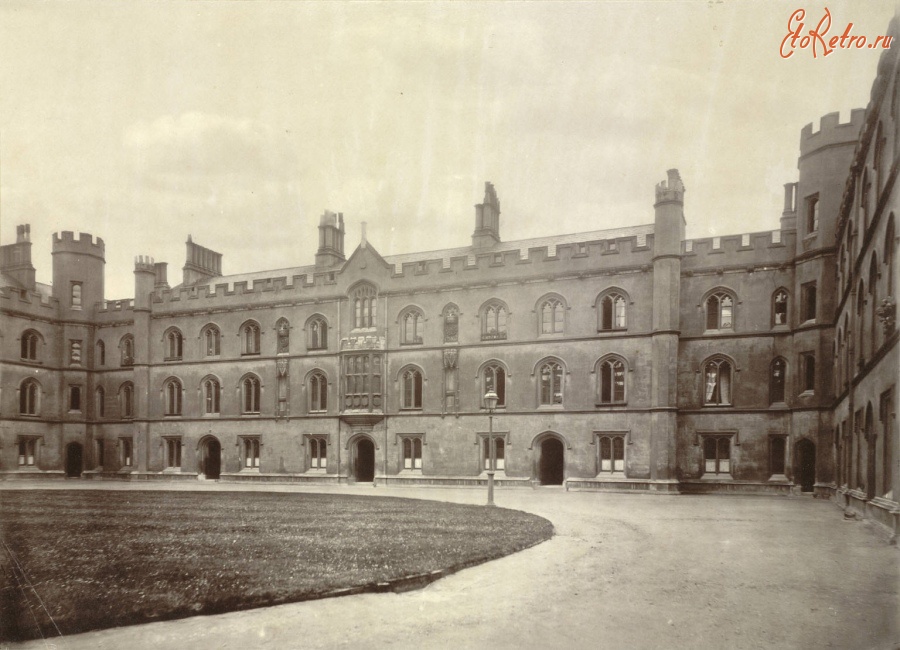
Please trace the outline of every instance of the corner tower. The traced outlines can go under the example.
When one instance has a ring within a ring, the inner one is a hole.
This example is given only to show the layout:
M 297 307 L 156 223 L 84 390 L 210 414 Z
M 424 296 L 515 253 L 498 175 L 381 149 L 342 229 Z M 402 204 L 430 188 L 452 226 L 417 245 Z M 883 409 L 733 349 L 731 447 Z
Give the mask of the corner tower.
M 319 244 L 315 259 L 316 268 L 329 268 L 345 262 L 344 247 L 344 223 L 342 213 L 334 213 L 326 210 L 321 217 L 318 228 L 319 232 Z
M 52 251 L 53 281 L 52 294 L 59 302 L 61 313 L 66 314 L 66 319 L 87 320 L 95 305 L 104 300 L 105 245 L 100 237 L 94 239 L 89 233 L 79 233 L 77 239 L 71 230 L 53 234 Z
M 17 225 L 17 237 L 15 243 L 0 247 L 0 271 L 14 279 L 21 284 L 23 289 L 34 290 L 35 286 L 35 269 L 32 264 L 31 255 L 30 224 Z
M 472 247 L 477 248 L 483 248 L 492 246 L 500 242 L 499 224 L 500 204 L 496 191 L 492 183 L 486 182 L 483 203 L 475 205 L 476 215 L 476 226 L 472 238 Z

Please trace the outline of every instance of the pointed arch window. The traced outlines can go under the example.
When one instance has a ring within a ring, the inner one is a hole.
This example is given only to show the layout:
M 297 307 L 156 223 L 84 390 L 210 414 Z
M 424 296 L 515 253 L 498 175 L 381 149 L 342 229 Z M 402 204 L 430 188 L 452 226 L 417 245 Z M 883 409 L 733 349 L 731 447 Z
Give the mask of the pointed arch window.
M 98 386 L 95 391 L 95 412 L 97 418 L 103 418 L 105 415 L 105 392 L 102 386 Z
M 562 405 L 563 401 L 563 369 L 560 362 L 553 360 L 542 363 L 538 370 L 539 392 L 539 404 L 543 406 L 558 405 Z
M 785 403 L 787 364 L 785 360 L 779 357 L 772 362 L 770 369 L 770 385 L 769 398 L 770 404 Z
M 721 357 L 709 359 L 704 364 L 704 382 L 703 405 L 708 406 L 722 406 L 732 404 L 732 376 L 733 370 L 731 362 Z
M 709 296 L 706 300 L 706 330 L 733 330 L 734 305 L 735 301 L 734 297 L 729 293 L 723 291 L 719 291 Z
M 259 378 L 253 374 L 244 378 L 241 382 L 242 414 L 259 414 L 260 410 L 261 384 Z
M 127 382 L 121 385 L 119 392 L 120 402 L 120 411 L 122 419 L 128 419 L 133 418 L 134 406 L 134 396 L 133 385 L 131 382 Z
M 98 340 L 95 347 L 96 351 L 95 357 L 95 361 L 97 365 L 101 366 L 105 365 L 106 361 L 105 354 L 105 344 L 103 340 Z
M 166 361 L 182 359 L 183 351 L 183 337 L 181 332 L 176 328 L 170 328 L 165 335 L 165 359 Z
M 242 346 L 242 355 L 256 355 L 260 354 L 260 340 L 261 334 L 259 324 L 253 321 L 243 324 L 240 331 Z
M 182 416 L 182 396 L 183 392 L 180 380 L 173 378 L 166 381 L 163 388 L 165 409 L 165 416 Z
M 782 288 L 776 291 L 773 295 L 772 304 L 772 326 L 787 325 L 788 319 L 788 306 L 789 308 L 788 292 Z
M 354 328 L 360 329 L 375 328 L 377 323 L 377 292 L 374 286 L 368 284 L 364 284 L 355 290 L 351 297 L 353 306 L 354 322 Z
M 445 306 L 443 313 L 443 340 L 445 343 L 458 342 L 458 331 L 459 311 L 455 304 Z
M 201 386 L 203 405 L 203 411 L 204 415 L 216 415 L 220 414 L 220 407 L 221 385 L 217 378 L 213 377 L 208 377 L 202 381 Z
M 134 340 L 132 335 L 126 335 L 121 339 L 120 346 L 121 357 L 120 360 L 120 365 L 124 367 L 132 366 L 134 362 Z
M 887 268 L 886 296 L 893 296 L 894 290 L 893 281 L 894 283 L 895 234 L 895 225 L 894 214 L 891 213 L 888 220 L 886 231 L 883 254 L 884 262 Z M 897 131 L 900 135 L 900 126 Z
M 218 327 L 214 325 L 207 325 L 204 329 L 201 335 L 202 344 L 205 357 L 212 357 L 219 356 L 221 352 L 221 333 Z
M 420 310 L 412 308 L 403 312 L 400 317 L 400 334 L 401 338 L 400 343 L 403 345 L 421 345 L 424 341 L 424 316 Z
M 621 291 L 616 290 L 609 291 L 602 295 L 599 301 L 599 325 L 598 330 L 602 331 L 623 330 L 627 328 L 627 321 L 626 316 L 628 297 Z
M 539 330 L 541 334 L 561 334 L 564 332 L 565 320 L 565 304 L 558 298 L 548 298 L 540 303 L 538 310 L 539 318 Z
M 599 382 L 599 394 L 598 404 L 605 405 L 626 403 L 625 381 L 626 365 L 623 359 L 617 356 L 611 356 L 600 361 L 598 366 Z
M 290 322 L 285 318 L 281 318 L 276 322 L 277 344 L 277 351 L 279 354 L 288 353 L 290 349 Z
M 487 304 L 484 308 L 482 314 L 482 340 L 507 340 L 507 330 L 508 312 L 506 306 L 501 303 L 495 301 Z
M 498 398 L 496 408 L 506 408 L 505 396 L 506 380 L 506 370 L 500 363 L 493 363 L 486 366 L 483 371 L 483 384 L 481 392 L 482 396 L 492 391 L 496 394 Z
M 40 341 L 40 337 L 38 333 L 33 330 L 26 330 L 21 337 L 21 359 L 29 361 L 38 361 L 38 348 Z
M 41 386 L 35 379 L 27 378 L 20 384 L 19 393 L 19 414 L 24 415 L 35 416 L 39 414 L 40 410 Z
M 323 372 L 317 371 L 311 374 L 308 381 L 309 397 L 309 412 L 327 412 L 327 394 L 328 390 L 327 379 Z
M 316 317 L 311 320 L 308 326 L 308 349 L 315 350 L 327 349 L 327 340 L 328 328 L 327 323 L 324 318 Z
M 409 368 L 401 373 L 401 384 L 402 398 L 401 409 L 422 409 L 423 377 L 420 370 L 413 368 Z

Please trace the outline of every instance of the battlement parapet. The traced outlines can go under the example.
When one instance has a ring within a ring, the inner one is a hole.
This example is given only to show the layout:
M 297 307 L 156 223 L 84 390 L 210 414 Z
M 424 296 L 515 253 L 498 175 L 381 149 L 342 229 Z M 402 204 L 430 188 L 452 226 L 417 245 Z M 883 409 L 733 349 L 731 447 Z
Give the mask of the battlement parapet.
M 836 112 L 828 113 L 820 118 L 819 129 L 813 133 L 813 124 L 809 123 L 801 129 L 800 146 L 800 153 L 802 157 L 824 147 L 837 144 L 847 144 L 856 142 L 865 120 L 866 110 L 861 108 L 851 110 L 850 121 L 840 123 L 840 114 Z
M 135 263 L 134 268 L 135 272 L 144 272 L 156 275 L 156 269 L 153 257 L 140 255 L 135 257 Z
M 664 202 L 683 202 L 684 198 L 685 187 L 681 179 L 678 169 L 671 169 L 667 171 L 667 179 L 658 183 L 655 187 L 655 200 L 656 204 Z
M 740 234 L 691 239 L 685 240 L 682 245 L 682 249 L 686 262 L 693 264 L 702 263 L 696 259 L 708 256 L 717 258 L 721 254 L 730 259 L 737 255 L 739 259 L 749 261 L 764 261 L 774 256 L 780 259 L 786 255 L 793 255 L 795 233 L 781 230 L 772 230 Z M 776 252 L 772 249 L 778 249 L 785 252 Z
M 53 234 L 52 247 L 52 254 L 63 253 L 72 253 L 96 256 L 105 260 L 105 245 L 103 239 L 99 237 L 94 237 L 89 233 L 78 233 L 77 239 L 73 231 L 62 231 Z
M 59 307 L 59 300 L 50 296 L 41 293 L 37 291 L 32 291 L 25 289 L 18 289 L 11 287 L 0 288 L 0 299 L 5 300 L 2 304 L 2 309 L 30 310 L 32 309 L 39 312 L 45 316 L 56 311 Z
M 116 300 L 106 300 L 96 303 L 96 313 L 119 312 L 129 310 L 133 310 L 134 306 L 134 299 L 118 299 Z

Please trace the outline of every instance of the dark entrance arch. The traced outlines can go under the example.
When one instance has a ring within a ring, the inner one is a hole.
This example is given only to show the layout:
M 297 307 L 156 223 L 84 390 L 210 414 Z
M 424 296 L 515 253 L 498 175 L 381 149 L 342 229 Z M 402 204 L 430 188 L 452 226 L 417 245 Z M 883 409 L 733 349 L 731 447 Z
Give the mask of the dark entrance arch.
M 362 438 L 356 444 L 356 450 L 354 464 L 354 478 L 359 482 L 373 482 L 375 473 L 375 450 L 373 442 L 366 438 Z
M 219 480 L 221 471 L 221 445 L 215 437 L 209 436 L 201 444 L 199 473 L 209 480 Z
M 548 437 L 541 442 L 540 449 L 539 477 L 541 485 L 562 485 L 564 477 L 564 448 L 562 442 L 558 439 L 554 437 Z
M 76 442 L 72 442 L 67 445 L 66 450 L 66 476 L 76 478 L 81 476 L 83 465 L 83 450 L 82 445 Z
M 815 444 L 806 438 L 797 443 L 796 448 L 797 467 L 796 476 L 796 480 L 800 484 L 802 492 L 812 492 L 814 489 L 816 474 L 816 463 Z

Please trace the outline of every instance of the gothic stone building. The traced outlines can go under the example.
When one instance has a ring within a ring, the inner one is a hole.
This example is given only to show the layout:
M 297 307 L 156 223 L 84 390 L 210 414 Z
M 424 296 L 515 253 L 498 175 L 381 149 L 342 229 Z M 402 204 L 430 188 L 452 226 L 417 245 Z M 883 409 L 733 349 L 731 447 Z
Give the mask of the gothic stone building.
M 53 237 L 53 286 L 35 283 L 29 227 L 20 225 L 16 242 L 3 246 L 0 336 L 0 477 L 60 477 L 471 485 L 483 483 L 492 444 L 501 485 L 555 484 L 577 489 L 683 492 L 811 492 L 836 499 L 897 531 L 898 435 L 895 419 L 898 335 L 894 325 L 897 183 L 900 154 L 900 80 L 896 47 L 882 57 L 869 106 L 842 124 L 834 113 L 800 132 L 799 182 L 786 184 L 783 214 L 775 231 L 685 240 L 684 183 L 675 169 L 655 189 L 651 224 L 512 242 L 501 239 L 499 198 L 488 182 L 469 247 L 383 257 L 365 238 L 345 257 L 343 215 L 326 212 L 318 225 L 319 245 L 314 264 L 281 271 L 222 276 L 222 256 L 188 239 L 182 282 L 170 288 L 165 263 L 136 258 L 134 300 L 104 299 L 104 242 L 87 234 L 59 233 Z M 492 389 L 499 399 L 490 422 L 482 397 Z

